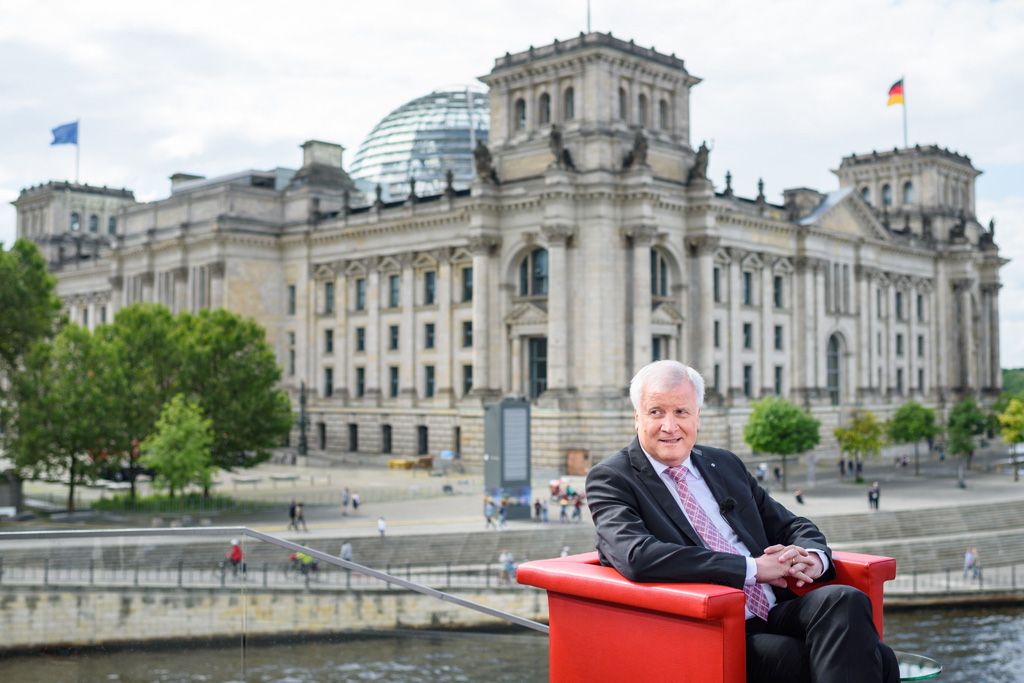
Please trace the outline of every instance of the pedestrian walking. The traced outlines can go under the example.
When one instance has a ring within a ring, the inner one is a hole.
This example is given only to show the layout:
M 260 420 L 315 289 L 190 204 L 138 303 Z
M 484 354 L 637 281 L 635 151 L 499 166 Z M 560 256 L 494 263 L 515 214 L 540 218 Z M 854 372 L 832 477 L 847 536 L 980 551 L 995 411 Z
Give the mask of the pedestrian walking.
M 498 529 L 507 528 L 507 510 L 506 505 L 504 501 L 502 501 L 499 510 L 499 516 Z
M 572 515 L 572 520 L 575 524 L 581 522 L 581 516 L 582 502 L 581 498 L 577 496 L 574 503 L 574 507 Z
M 796 502 L 799 504 L 804 504 L 803 492 L 801 488 L 797 488 L 794 494 Z
M 845 458 L 840 458 L 838 462 L 838 466 L 839 476 L 841 480 L 845 478 Z
M 569 523 L 568 510 L 568 499 L 563 497 L 560 502 L 560 523 Z
M 379 517 L 377 525 L 380 536 L 382 539 L 385 537 L 386 529 L 386 523 L 385 519 L 382 515 L 381 517 Z
M 357 515 L 360 503 L 360 497 L 358 492 L 353 492 L 351 497 L 351 501 L 353 510 L 353 515 Z
M 542 523 L 545 525 L 549 524 L 549 505 L 547 500 L 542 500 L 541 506 L 542 506 L 541 512 L 542 518 Z
M 485 529 L 491 528 L 498 529 L 493 519 L 494 513 L 494 507 L 493 503 L 489 498 L 485 497 L 484 511 L 485 519 Z
M 535 523 L 541 523 L 541 514 L 542 506 L 540 500 L 536 498 L 534 505 L 534 519 Z
M 303 531 L 308 531 L 308 529 L 304 517 L 303 504 L 302 502 L 298 502 L 295 508 L 295 516 L 294 527 L 297 532 L 299 528 L 300 523 Z
M 297 507 L 296 502 L 293 498 L 289 507 L 289 521 L 288 525 L 287 530 L 297 529 L 296 520 L 296 509 Z
M 968 575 L 974 573 L 975 563 L 975 555 L 974 548 L 969 547 L 965 553 L 964 560 L 964 565 L 963 578 L 968 578 Z
M 348 512 L 348 508 L 351 501 L 351 495 L 349 490 L 347 487 L 343 490 L 342 497 L 342 502 L 343 516 L 347 516 Z
M 506 584 L 511 583 L 514 576 L 515 569 L 514 560 L 514 555 L 508 549 L 504 549 L 499 557 L 499 561 L 501 568 L 499 579 L 499 583 Z
M 352 546 L 350 542 L 346 540 L 342 544 L 339 557 L 343 560 L 351 562 L 352 560 Z M 350 574 L 351 570 L 345 566 L 344 569 L 347 574 Z

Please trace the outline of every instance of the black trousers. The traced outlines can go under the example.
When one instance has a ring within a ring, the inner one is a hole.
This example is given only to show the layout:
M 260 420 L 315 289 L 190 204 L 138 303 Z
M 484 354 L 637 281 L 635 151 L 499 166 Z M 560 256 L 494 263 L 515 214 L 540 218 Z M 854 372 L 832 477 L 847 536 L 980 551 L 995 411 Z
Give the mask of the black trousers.
M 747 683 L 899 683 L 898 665 L 893 650 L 880 641 L 872 619 L 870 599 L 862 592 L 849 586 L 827 585 L 793 600 L 779 602 L 772 608 L 767 623 L 755 617 L 747 620 L 746 661 Z

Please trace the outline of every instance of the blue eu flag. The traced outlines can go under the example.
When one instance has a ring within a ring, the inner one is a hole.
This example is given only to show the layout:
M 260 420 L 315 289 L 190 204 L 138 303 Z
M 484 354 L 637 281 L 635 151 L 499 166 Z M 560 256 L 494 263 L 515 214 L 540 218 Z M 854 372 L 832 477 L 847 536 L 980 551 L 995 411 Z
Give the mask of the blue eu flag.
M 67 144 L 78 144 L 77 138 L 78 136 L 78 122 L 64 124 L 52 129 L 54 138 L 50 145 Z

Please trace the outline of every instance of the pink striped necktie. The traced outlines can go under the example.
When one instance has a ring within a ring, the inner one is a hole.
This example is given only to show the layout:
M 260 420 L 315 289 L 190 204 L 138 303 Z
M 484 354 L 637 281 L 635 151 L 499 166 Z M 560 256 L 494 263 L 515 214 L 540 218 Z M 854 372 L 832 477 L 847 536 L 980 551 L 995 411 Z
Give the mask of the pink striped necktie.
M 667 472 L 676 484 L 677 490 L 687 516 L 700 536 L 713 551 L 735 554 L 741 554 L 722 534 L 713 523 L 708 515 L 691 493 L 685 481 L 685 470 L 681 467 L 668 467 Z M 768 600 L 760 584 L 754 584 L 743 588 L 747 601 L 747 608 L 756 616 L 767 622 L 769 607 Z

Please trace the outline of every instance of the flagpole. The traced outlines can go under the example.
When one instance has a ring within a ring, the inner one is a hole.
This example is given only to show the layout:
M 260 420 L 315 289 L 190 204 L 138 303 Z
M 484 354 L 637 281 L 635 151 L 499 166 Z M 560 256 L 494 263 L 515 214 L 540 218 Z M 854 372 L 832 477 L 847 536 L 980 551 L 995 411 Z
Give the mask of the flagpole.
M 905 77 L 901 75 L 901 80 L 903 84 L 902 90 L 903 108 L 903 121 L 904 143 L 905 150 L 909 147 L 908 143 L 907 126 L 907 116 L 906 93 L 906 88 Z
M 76 120 L 76 139 L 75 143 L 76 151 L 76 166 L 75 183 L 78 184 L 79 182 L 79 171 L 80 149 L 79 136 L 80 138 L 80 120 Z

